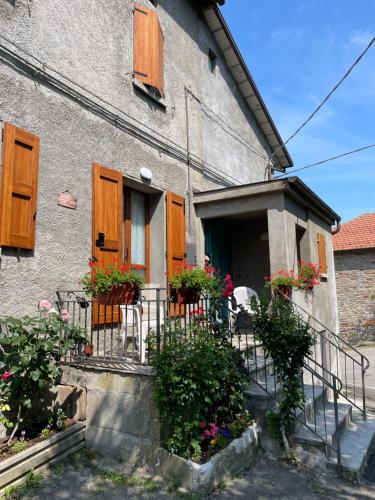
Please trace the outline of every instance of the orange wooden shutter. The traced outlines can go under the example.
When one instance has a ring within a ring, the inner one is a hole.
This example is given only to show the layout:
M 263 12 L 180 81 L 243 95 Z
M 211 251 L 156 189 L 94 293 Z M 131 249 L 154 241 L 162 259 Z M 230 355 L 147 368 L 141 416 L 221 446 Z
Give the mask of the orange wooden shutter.
M 321 268 L 321 273 L 326 273 L 327 271 L 327 266 L 326 249 L 326 245 L 325 236 L 319 233 L 317 235 L 318 252 L 320 268 Z
M 102 265 L 111 264 L 120 266 L 122 262 L 123 252 L 122 234 L 123 194 L 123 180 L 121 172 L 108 168 L 98 164 L 93 164 L 92 172 L 93 176 L 92 186 L 93 190 L 92 243 L 93 255 Z M 119 321 L 118 307 L 114 306 L 112 316 L 112 307 L 108 307 L 100 306 L 100 315 L 97 304 L 94 308 L 94 323 L 105 323 L 115 322 Z M 102 238 L 103 244 L 99 244 Z
M 168 192 L 166 196 L 167 216 L 167 269 L 168 277 L 183 269 L 186 254 L 185 215 L 185 199 L 182 197 L 170 192 Z M 174 313 L 182 315 L 184 311 L 182 306 L 180 307 L 176 306 L 176 311 L 173 305 L 170 312 L 172 316 Z
M 39 137 L 6 122 L 4 128 L 2 162 L 2 170 L 0 196 L 0 245 L 31 250 L 35 247 L 35 239 L 38 178 L 39 152 Z
M 134 14 L 134 43 L 133 47 L 134 65 L 134 76 L 140 81 L 157 89 L 161 96 L 164 96 L 164 42 L 158 15 L 155 11 L 135 3 Z

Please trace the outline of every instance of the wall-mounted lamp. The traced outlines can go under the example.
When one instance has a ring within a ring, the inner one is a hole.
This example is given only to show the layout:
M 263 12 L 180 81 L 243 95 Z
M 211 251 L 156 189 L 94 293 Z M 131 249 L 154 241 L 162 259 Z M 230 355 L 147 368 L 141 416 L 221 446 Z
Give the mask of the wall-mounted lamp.
M 152 180 L 152 172 L 149 168 L 143 167 L 140 170 L 140 175 L 143 180 L 150 181 Z

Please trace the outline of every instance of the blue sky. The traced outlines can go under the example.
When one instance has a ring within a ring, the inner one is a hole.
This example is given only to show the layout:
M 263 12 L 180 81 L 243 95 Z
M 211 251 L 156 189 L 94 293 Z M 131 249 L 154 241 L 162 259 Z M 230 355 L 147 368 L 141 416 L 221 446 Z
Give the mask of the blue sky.
M 375 0 L 227 0 L 222 11 L 271 114 L 284 140 L 293 132 L 315 108 L 342 76 L 375 34 Z M 287 146 L 297 167 L 364 146 L 375 142 L 375 44 L 315 118 Z M 362 213 L 375 212 L 375 148 L 355 155 L 296 173 L 346 221 Z

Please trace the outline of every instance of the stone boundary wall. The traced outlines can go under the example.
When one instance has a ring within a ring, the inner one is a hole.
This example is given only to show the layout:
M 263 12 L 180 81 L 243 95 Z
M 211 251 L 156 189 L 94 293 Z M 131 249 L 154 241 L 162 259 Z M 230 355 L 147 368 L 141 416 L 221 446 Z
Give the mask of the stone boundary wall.
M 375 249 L 365 249 L 367 250 L 345 251 L 335 252 L 336 281 L 338 305 L 340 335 L 353 343 L 364 341 L 375 341 Z
M 160 446 L 160 432 L 158 412 L 152 396 L 152 371 L 150 367 L 132 364 L 125 364 L 121 368 L 117 367 L 83 366 L 64 366 L 60 384 L 64 386 L 73 386 L 85 389 L 87 405 L 86 410 L 86 444 L 88 448 L 105 455 L 109 455 L 123 461 L 129 471 L 140 466 L 148 467 L 156 463 L 157 452 Z

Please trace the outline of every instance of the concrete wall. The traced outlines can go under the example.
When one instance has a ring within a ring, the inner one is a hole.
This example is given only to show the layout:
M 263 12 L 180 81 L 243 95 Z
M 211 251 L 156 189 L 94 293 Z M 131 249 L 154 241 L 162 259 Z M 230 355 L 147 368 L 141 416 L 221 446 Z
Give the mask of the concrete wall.
M 375 340 L 375 249 L 367 249 L 365 250 L 335 252 L 336 282 L 337 290 L 339 322 L 340 334 L 349 340 L 356 342 L 366 340 Z
M 160 430 L 157 409 L 152 396 L 152 379 L 150 367 L 137 367 L 133 365 L 127 370 L 113 370 L 107 365 L 105 370 L 89 368 L 64 367 L 60 384 L 68 386 L 77 386 L 86 390 L 86 443 L 88 447 L 102 454 L 111 455 L 124 462 L 129 469 L 154 463 L 153 457 L 160 444 Z
M 229 73 L 205 23 L 192 3 L 187 0 L 160 0 L 158 9 L 165 40 L 165 107 L 161 107 L 134 87 L 132 80 L 132 0 L 74 2 L 18 0 L 14 2 L 0 1 L 0 33 L 16 43 L 20 49 L 1 39 L 11 53 L 0 50 L 0 119 L 26 129 L 38 135 L 41 140 L 39 172 L 37 230 L 35 250 L 30 252 L 1 248 L 0 277 L 0 315 L 32 313 L 40 298 L 53 298 L 56 289 L 77 289 L 79 277 L 87 270 L 86 260 L 91 256 L 91 168 L 93 161 L 120 170 L 124 175 L 124 183 L 137 181 L 142 189 L 139 172 L 141 167 L 150 167 L 153 173 L 152 186 L 160 192 L 171 191 L 185 196 L 189 187 L 204 190 L 226 185 L 229 181 L 240 183 L 264 180 L 264 162 L 253 149 L 265 154 L 266 142 Z M 152 222 L 151 261 L 151 281 L 163 285 L 165 280 L 165 214 L 162 194 Z M 185 86 L 206 105 L 200 104 L 192 95 L 188 96 L 189 137 L 191 152 L 210 164 L 202 169 L 188 170 L 186 164 L 171 153 L 172 146 L 185 155 L 187 140 Z M 192 259 L 197 258 L 195 224 L 193 210 L 187 209 L 187 242 L 191 247 Z M 69 210 L 57 205 L 56 197 L 58 193 L 67 189 L 78 198 L 78 210 Z M 214 49 L 218 57 L 217 71 L 211 75 L 208 65 L 208 48 Z M 136 137 L 126 131 L 131 126 L 138 126 Z M 30 73 L 31 63 L 44 73 Z M 157 140 L 165 141 L 167 150 L 157 144 Z M 143 132 L 150 133 L 152 140 L 146 140 Z M 139 1 L 152 8 L 148 0 Z

